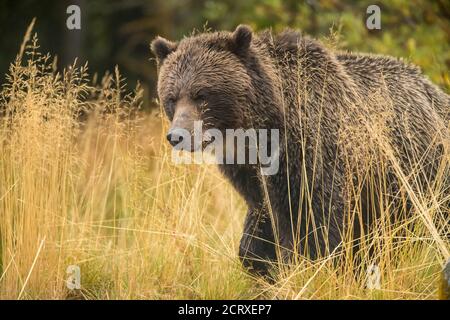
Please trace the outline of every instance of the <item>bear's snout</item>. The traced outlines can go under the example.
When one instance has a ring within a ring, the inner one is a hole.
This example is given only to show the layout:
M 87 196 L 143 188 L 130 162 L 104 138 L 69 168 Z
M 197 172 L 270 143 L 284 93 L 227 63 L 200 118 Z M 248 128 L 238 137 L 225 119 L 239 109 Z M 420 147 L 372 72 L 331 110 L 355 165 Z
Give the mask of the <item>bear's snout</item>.
M 200 121 L 200 117 L 195 105 L 190 100 L 186 99 L 180 99 L 175 106 L 175 110 L 171 125 L 166 137 L 170 144 L 180 150 L 195 151 L 199 147 L 195 145 L 194 136 L 196 122 Z
M 168 133 L 166 137 L 169 142 L 172 146 L 175 146 L 183 141 L 183 135 L 184 133 L 182 129 L 178 128 L 172 128 Z

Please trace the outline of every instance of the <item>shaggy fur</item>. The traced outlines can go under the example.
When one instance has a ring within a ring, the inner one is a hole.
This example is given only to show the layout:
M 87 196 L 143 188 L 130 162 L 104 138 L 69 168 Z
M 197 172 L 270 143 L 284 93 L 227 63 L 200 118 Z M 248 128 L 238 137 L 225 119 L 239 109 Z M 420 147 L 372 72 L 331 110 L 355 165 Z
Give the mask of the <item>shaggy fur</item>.
M 291 29 L 276 36 L 267 31 L 256 35 L 246 26 L 239 26 L 233 33 L 223 32 L 197 34 L 174 43 L 159 37 L 152 42 L 152 49 L 157 58 L 159 69 L 158 95 L 171 121 L 179 103 L 189 103 L 197 108 L 206 128 L 263 128 L 280 130 L 280 170 L 276 175 L 261 177 L 258 165 L 221 165 L 220 169 L 246 201 L 248 208 L 239 254 L 245 266 L 260 274 L 267 274 L 269 261 L 289 261 L 293 251 L 315 258 L 335 251 L 348 231 L 357 239 L 364 229 L 370 230 L 370 224 L 378 210 L 370 210 L 377 201 L 369 197 L 375 191 L 363 183 L 364 174 L 375 167 L 383 159 L 388 159 L 392 151 L 407 176 L 420 163 L 425 167 L 417 176 L 415 188 L 427 188 L 432 182 L 448 138 L 448 122 L 450 114 L 449 97 L 423 76 L 418 68 L 391 57 L 333 52 L 318 42 Z M 383 173 L 393 199 L 399 191 L 398 182 L 390 167 Z M 364 207 L 364 216 L 349 218 L 350 206 L 357 201 Z M 361 198 L 351 200 L 350 190 L 356 186 L 361 187 Z M 380 145 L 380 141 L 389 141 L 388 146 Z

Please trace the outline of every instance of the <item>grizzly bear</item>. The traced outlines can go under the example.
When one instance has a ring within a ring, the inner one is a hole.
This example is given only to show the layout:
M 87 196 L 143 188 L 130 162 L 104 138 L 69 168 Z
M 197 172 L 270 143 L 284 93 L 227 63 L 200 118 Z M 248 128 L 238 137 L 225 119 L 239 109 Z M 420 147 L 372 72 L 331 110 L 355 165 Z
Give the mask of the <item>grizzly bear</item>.
M 314 259 L 336 252 L 342 247 L 343 237 L 349 234 L 356 239 L 371 230 L 371 226 L 381 211 L 379 204 L 402 199 L 401 193 L 424 192 L 432 187 L 441 161 L 448 153 L 450 106 L 450 97 L 427 79 L 416 66 L 395 58 L 384 56 L 341 52 L 330 49 L 320 42 L 291 29 L 275 35 L 269 30 L 256 34 L 247 26 L 240 25 L 232 32 L 208 32 L 196 34 L 174 43 L 158 36 L 150 45 L 156 57 L 159 75 L 157 88 L 159 99 L 171 124 L 167 138 L 174 145 L 183 139 L 177 132 L 181 128 L 192 132 L 194 121 L 202 120 L 205 128 L 216 128 L 220 130 L 244 128 L 278 129 L 280 133 L 278 146 L 279 168 L 276 174 L 262 176 L 259 164 L 219 164 L 219 168 L 247 203 L 248 209 L 239 250 L 239 257 L 248 269 L 260 275 L 267 275 L 274 261 L 290 262 L 295 253 Z M 413 211 L 418 199 L 409 199 L 402 207 L 405 212 Z M 370 171 L 381 183 L 375 183 L 366 175 Z M 361 207 L 360 214 L 353 214 L 355 206 Z

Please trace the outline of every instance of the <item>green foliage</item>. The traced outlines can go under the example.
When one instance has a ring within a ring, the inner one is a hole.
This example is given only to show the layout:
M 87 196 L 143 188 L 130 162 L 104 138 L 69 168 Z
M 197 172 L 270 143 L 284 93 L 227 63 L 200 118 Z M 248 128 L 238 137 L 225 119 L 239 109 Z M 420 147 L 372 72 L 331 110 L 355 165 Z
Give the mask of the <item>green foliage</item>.
M 250 0 L 243 3 L 230 0 L 222 1 L 206 0 L 203 13 L 210 25 L 218 29 L 230 29 L 240 23 L 246 23 L 258 30 L 266 28 L 271 28 L 278 32 L 286 27 L 297 28 L 309 34 L 319 38 L 329 37 L 331 30 L 338 31 L 339 42 L 337 43 L 340 49 L 369 52 L 404 57 L 421 66 L 424 72 L 436 83 L 450 91 L 450 79 L 449 75 L 450 63 L 450 2 L 444 1 L 410 0 L 398 0 L 379 3 L 381 10 L 381 30 L 368 30 L 365 25 L 367 8 L 374 1 L 311 0 L 313 1 L 279 0 L 270 0 L 262 1 Z

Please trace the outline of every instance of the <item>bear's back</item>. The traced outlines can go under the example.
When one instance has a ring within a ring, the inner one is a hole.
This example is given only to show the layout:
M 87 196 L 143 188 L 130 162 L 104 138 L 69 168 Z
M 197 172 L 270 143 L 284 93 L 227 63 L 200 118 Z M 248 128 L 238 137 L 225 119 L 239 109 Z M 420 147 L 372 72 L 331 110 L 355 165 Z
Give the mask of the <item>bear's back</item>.
M 429 81 L 423 74 L 419 67 L 401 59 L 381 55 L 341 52 L 337 52 L 336 57 L 356 84 L 363 98 L 384 90 L 392 98 L 392 102 L 398 107 L 398 111 L 408 111 L 411 107 L 428 109 L 436 111 L 443 120 L 450 120 L 450 97 L 439 88 Z

